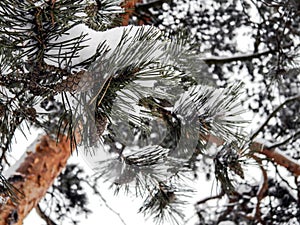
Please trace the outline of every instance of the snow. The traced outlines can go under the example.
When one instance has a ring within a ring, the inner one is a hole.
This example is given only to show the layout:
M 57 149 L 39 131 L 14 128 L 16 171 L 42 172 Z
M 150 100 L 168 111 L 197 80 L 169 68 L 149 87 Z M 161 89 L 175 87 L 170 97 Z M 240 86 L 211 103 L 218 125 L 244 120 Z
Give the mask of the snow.
M 273 145 L 274 144 L 269 141 L 265 139 L 261 138 L 256 138 L 252 141 L 255 142 L 262 144 L 264 146 L 268 147 Z
M 81 62 L 88 58 L 96 52 L 96 47 L 101 43 L 105 42 L 107 46 L 111 49 L 110 53 L 116 48 L 116 44 L 120 42 L 124 30 L 130 30 L 130 36 L 134 35 L 139 27 L 119 27 L 103 32 L 95 31 L 89 28 L 85 24 L 81 24 L 76 26 L 69 31 L 69 34 L 56 41 L 62 41 L 69 37 L 79 36 L 83 33 L 88 35 L 86 37 L 86 41 L 84 44 L 88 46 L 79 52 L 79 57 L 72 62 L 75 64 Z M 112 200 L 113 204 L 113 208 L 122 213 L 122 215 L 128 217 L 124 220 L 131 222 L 127 224 L 144 224 L 142 217 L 138 217 L 138 223 L 136 220 L 137 216 L 132 208 L 137 208 L 135 201 L 132 205 L 132 199 L 122 197 L 122 201 L 120 198 L 113 198 L 110 192 L 106 190 L 106 187 L 101 187 L 107 196 L 110 196 L 106 199 Z M 113 215 L 107 216 L 105 211 L 99 208 L 99 203 L 92 195 L 92 201 L 96 208 L 101 211 L 102 215 L 106 215 L 102 224 L 117 224 L 121 221 L 112 222 L 108 222 L 108 217 L 112 218 L 117 216 Z M 7 178 L 8 177 L 13 174 L 20 164 L 26 155 L 26 150 L 23 155 L 17 162 L 14 166 L 5 171 L 4 174 Z M 203 187 L 209 190 L 209 191 L 205 190 L 206 191 L 201 190 L 202 195 L 210 196 L 210 186 L 208 185 L 203 186 L 203 181 L 206 178 L 202 177 L 198 182 Z M 99 216 L 95 210 L 93 217 L 93 222 L 89 222 L 88 224 L 99 224 Z M 36 145 L 39 139 L 38 138 L 27 148 L 29 152 L 30 151 L 34 151 Z M 268 147 L 272 144 L 262 139 L 255 139 L 255 141 L 262 143 Z M 219 225 L 234 225 L 235 223 L 231 221 L 224 221 L 219 223 Z M 35 222 L 30 222 L 30 218 L 26 219 L 26 223 L 31 224 L 37 224 L 36 217 L 31 220 Z M 79 164 L 82 165 L 82 160 L 78 157 L 74 160 L 73 156 L 71 160 L 78 161 Z M 104 159 L 109 156 L 101 155 L 93 158 L 99 158 Z M 246 186 L 240 188 L 240 191 L 246 190 Z M 97 151 L 97 153 L 102 154 L 104 152 Z M 91 165 L 85 167 L 90 169 Z M 130 209 L 132 213 L 127 213 Z M 150 29 L 150 26 L 147 26 L 147 29 Z M 213 98 L 210 102 L 212 104 L 213 102 Z M 291 160 L 297 163 L 299 163 L 292 159 Z M 191 211 L 188 213 L 191 214 Z M 195 199 L 199 197 L 197 196 Z M 85 158 L 86 156 L 82 157 Z M 202 193 L 207 192 L 204 194 Z
M 151 29 L 154 30 L 155 28 L 151 26 L 134 26 L 118 27 L 105 31 L 96 31 L 90 28 L 84 24 L 78 24 L 69 30 L 68 33 L 57 39 L 53 40 L 53 42 L 57 43 L 68 40 L 75 37 L 79 37 L 82 35 L 86 35 L 84 39 L 84 43 L 83 43 L 86 47 L 80 50 L 77 55 L 78 57 L 72 60 L 73 65 L 77 64 L 87 59 L 96 53 L 97 46 L 105 42 L 107 47 L 110 49 L 110 53 L 108 53 L 107 57 L 113 52 L 117 45 L 120 41 L 125 31 L 128 32 L 128 37 L 132 38 L 136 33 L 142 27 L 147 31 Z M 58 54 L 59 50 L 50 50 L 47 54 Z M 58 65 L 48 60 L 47 59 L 47 63 L 54 65 Z M 59 53 L 62 55 L 66 52 L 62 51 Z M 158 31 L 158 29 L 155 30 Z
M 13 175 L 16 174 L 16 171 L 19 167 L 24 161 L 24 160 L 28 154 L 28 152 L 35 152 L 35 149 L 37 144 L 40 140 L 41 136 L 41 134 L 39 134 L 35 131 L 36 132 L 35 135 L 28 136 L 28 139 L 22 134 L 20 130 L 17 130 L 16 134 L 15 134 L 17 141 L 17 142 L 12 145 L 12 149 L 14 149 L 15 153 L 14 152 L 14 157 L 18 157 L 17 153 L 18 154 L 22 154 L 16 162 L 11 166 L 7 169 L 3 171 L 2 175 L 6 178 L 8 178 Z M 26 147 L 26 143 L 32 143 L 24 150 L 24 144 Z M 31 132 L 26 129 L 23 131 L 29 133 Z
M 223 221 L 219 223 L 217 224 L 219 225 L 236 225 L 234 222 L 230 221 Z

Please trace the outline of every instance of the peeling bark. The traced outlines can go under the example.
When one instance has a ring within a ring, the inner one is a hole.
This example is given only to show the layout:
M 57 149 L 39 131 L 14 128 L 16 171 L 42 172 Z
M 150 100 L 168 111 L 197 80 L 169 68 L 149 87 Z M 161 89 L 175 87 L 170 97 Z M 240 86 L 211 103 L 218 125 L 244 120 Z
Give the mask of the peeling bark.
M 0 225 L 6 225 L 11 224 L 22 225 L 23 220 L 30 211 L 37 206 L 38 202 L 42 199 L 48 189 L 53 183 L 55 179 L 66 165 L 67 161 L 70 156 L 72 151 L 71 149 L 70 140 L 65 136 L 61 136 L 58 141 L 52 139 L 48 136 L 43 136 L 40 140 L 35 149 L 28 149 L 26 153 L 27 155 L 24 161 L 16 171 L 18 177 L 22 177 L 22 179 L 13 180 L 11 176 L 11 184 L 23 193 L 15 193 L 18 195 L 19 199 L 18 203 L 15 203 L 10 199 L 0 207 Z

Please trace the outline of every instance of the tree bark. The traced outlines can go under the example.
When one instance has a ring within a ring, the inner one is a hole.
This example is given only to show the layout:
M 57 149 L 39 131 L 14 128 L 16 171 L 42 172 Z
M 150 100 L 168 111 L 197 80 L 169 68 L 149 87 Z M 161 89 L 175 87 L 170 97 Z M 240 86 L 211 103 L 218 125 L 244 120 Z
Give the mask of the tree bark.
M 125 13 L 122 16 L 122 24 L 123 26 L 127 26 L 129 23 L 129 21 L 131 17 L 135 11 L 135 5 L 138 3 L 142 2 L 142 0 L 125 0 L 122 7 L 125 9 Z
M 61 136 L 58 141 L 52 139 L 48 136 L 43 136 L 34 149 L 28 149 L 26 152 L 27 155 L 17 170 L 15 175 L 13 174 L 10 178 L 10 182 L 16 189 L 21 191 L 21 193 L 17 193 L 19 200 L 18 202 L 14 202 L 10 199 L 8 199 L 7 203 L 0 206 L 0 225 L 13 225 L 11 224 L 22 225 L 23 220 L 32 209 L 36 207 L 38 203 L 45 194 L 48 189 L 53 183 L 55 179 L 66 165 L 72 151 L 70 141 L 66 136 Z

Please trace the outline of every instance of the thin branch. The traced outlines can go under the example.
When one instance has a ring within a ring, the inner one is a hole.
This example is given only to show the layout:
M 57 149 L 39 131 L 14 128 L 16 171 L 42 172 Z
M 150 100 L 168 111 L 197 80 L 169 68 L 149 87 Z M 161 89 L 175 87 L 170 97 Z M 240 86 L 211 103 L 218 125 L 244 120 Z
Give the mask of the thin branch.
M 278 112 L 287 104 L 294 101 L 299 100 L 300 100 L 300 95 L 296 95 L 296 96 L 291 97 L 287 99 L 282 103 L 271 113 L 263 124 L 259 127 L 257 131 L 253 133 L 250 139 L 251 140 L 253 140 L 262 130 L 263 132 L 264 127 L 267 125 L 271 118 L 275 116 L 277 112 Z
M 230 63 L 236 61 L 245 61 L 250 60 L 255 58 L 259 58 L 262 56 L 267 55 L 273 53 L 277 52 L 276 51 L 275 49 L 271 50 L 267 50 L 257 53 L 247 54 L 243 55 L 239 55 L 228 57 L 219 57 L 203 58 L 202 60 L 206 63 L 210 65 L 213 64 L 221 64 Z
M 264 155 L 273 162 L 277 163 L 279 165 L 284 167 L 289 171 L 295 176 L 300 176 L 300 164 L 296 161 L 289 157 L 281 153 L 281 151 L 270 148 L 261 143 L 257 142 L 252 142 L 250 146 L 250 148 L 253 152 L 254 153 L 262 154 Z
M 196 202 L 195 205 L 199 205 L 207 202 L 208 201 L 221 198 L 222 197 L 226 194 L 225 193 L 224 191 L 221 191 L 220 194 L 213 196 L 205 198 L 202 200 Z
M 259 189 L 257 193 L 257 202 L 255 212 L 255 219 L 261 223 L 263 224 L 263 221 L 261 217 L 260 207 L 261 201 L 265 196 L 265 194 L 268 189 L 268 177 L 267 173 L 262 164 L 262 160 L 258 157 L 254 155 L 253 154 L 253 159 L 257 162 L 262 172 L 263 178 L 263 182 Z
M 104 203 L 107 208 L 116 215 L 117 215 L 121 222 L 125 225 L 127 225 L 125 221 L 123 219 L 121 215 L 110 206 L 108 204 L 106 200 L 98 190 L 98 187 L 97 189 L 96 184 L 92 185 L 88 181 L 84 180 L 83 180 L 95 193 L 95 194 L 99 196 L 100 198 Z M 97 178 L 94 180 L 98 180 Z
M 52 220 L 51 219 L 51 218 L 47 216 L 41 208 L 39 204 L 38 204 L 35 209 L 36 209 L 37 214 L 45 221 L 47 225 L 58 225 Z
M 281 175 L 281 173 L 278 168 L 278 165 L 277 165 L 273 163 L 274 169 L 275 167 L 276 175 L 278 175 L 282 182 L 284 182 L 286 185 L 288 187 L 292 190 L 297 191 L 298 189 L 299 188 L 292 187 L 289 181 Z
M 153 0 L 153 1 L 142 3 L 137 3 L 136 5 L 136 9 L 148 9 L 152 7 L 160 6 L 164 3 L 168 3 L 172 1 L 170 0 Z
M 275 151 L 275 148 L 271 148 L 262 143 L 256 142 L 251 142 L 249 145 L 249 149 L 254 153 L 262 154 L 264 155 L 273 162 L 278 164 L 279 165 L 284 167 L 289 171 L 296 176 L 300 176 L 300 164 L 292 159 L 286 156 L 279 151 Z M 208 142 L 209 143 L 213 143 L 220 147 L 222 145 L 226 142 L 220 138 L 217 137 L 210 134 L 208 135 L 200 135 L 201 139 Z
M 281 142 L 277 143 L 274 144 L 269 147 L 269 148 L 274 149 L 286 144 L 291 140 L 295 138 L 299 135 L 300 135 L 300 131 L 296 132 L 296 133 L 292 135 L 288 138 Z

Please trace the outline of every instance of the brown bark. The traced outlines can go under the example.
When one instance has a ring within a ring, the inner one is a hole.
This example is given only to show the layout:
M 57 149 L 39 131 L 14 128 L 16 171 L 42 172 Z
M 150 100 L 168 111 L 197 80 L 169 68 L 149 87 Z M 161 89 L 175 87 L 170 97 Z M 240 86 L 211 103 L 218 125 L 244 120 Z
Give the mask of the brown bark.
M 19 199 L 18 203 L 13 203 L 10 198 L 8 202 L 0 207 L 0 225 L 14 224 L 21 225 L 27 214 L 35 207 L 41 199 L 65 166 L 66 166 L 67 160 L 70 156 L 71 150 L 70 140 L 63 136 L 60 137 L 58 142 L 52 139 L 48 136 L 43 136 L 40 140 L 35 149 L 28 149 L 26 157 L 24 161 L 16 171 L 23 178 L 11 183 L 15 188 L 21 191 L 23 194 L 17 193 Z
M 295 176 L 299 176 L 300 174 L 300 164 L 295 161 L 281 153 L 275 149 L 273 148 L 269 148 L 266 146 L 262 144 L 257 142 L 253 142 L 250 146 L 250 149 L 257 153 L 265 155 L 266 157 L 274 162 L 279 165 L 284 167 L 289 171 Z
M 122 16 L 122 24 L 123 26 L 127 26 L 129 23 L 129 21 L 131 17 L 135 11 L 135 5 L 140 2 L 142 2 L 142 0 L 125 0 L 122 6 L 125 10 L 125 12 Z

